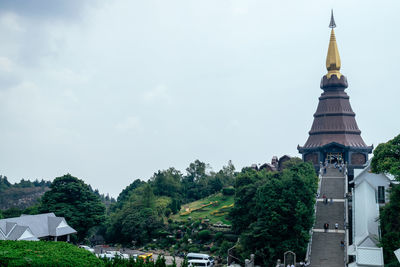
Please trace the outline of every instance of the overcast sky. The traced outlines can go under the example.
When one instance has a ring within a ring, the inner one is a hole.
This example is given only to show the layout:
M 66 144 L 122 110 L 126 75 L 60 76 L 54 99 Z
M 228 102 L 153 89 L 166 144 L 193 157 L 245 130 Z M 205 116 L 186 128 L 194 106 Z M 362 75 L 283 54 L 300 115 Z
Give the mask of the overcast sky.
M 136 178 L 147 180 L 155 171 L 173 166 L 182 171 L 197 158 L 209 164 L 217 171 L 231 159 L 237 169 L 256 163 L 269 162 L 273 155 L 298 155 L 297 146 L 305 144 L 321 92 L 320 79 L 326 73 L 325 62 L 330 33 L 329 25 L 330 9 L 334 8 L 337 40 L 342 62 L 342 73 L 347 76 L 349 84 L 347 91 L 363 138 L 368 145 L 384 142 L 400 133 L 399 85 L 398 80 L 400 73 L 399 1 L 331 1 L 201 0 L 91 1 L 75 0 L 1 0 L 0 6 L 0 173 L 7 176 L 11 182 L 34 178 L 51 180 L 68 172 L 96 188 L 115 197 Z

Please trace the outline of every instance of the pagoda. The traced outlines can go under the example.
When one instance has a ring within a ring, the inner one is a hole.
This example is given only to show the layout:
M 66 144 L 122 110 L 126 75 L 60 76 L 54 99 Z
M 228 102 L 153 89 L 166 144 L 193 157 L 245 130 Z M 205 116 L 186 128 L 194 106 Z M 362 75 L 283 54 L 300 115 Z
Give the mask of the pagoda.
M 322 77 L 320 87 L 324 91 L 319 98 L 319 103 L 316 111 L 314 115 L 314 120 L 307 140 L 304 146 L 298 146 L 298 150 L 302 155 L 304 161 L 311 161 L 318 171 L 321 162 L 335 163 L 336 162 L 342 162 L 347 164 L 349 172 L 349 176 L 352 176 L 354 168 L 362 168 L 368 159 L 368 154 L 372 152 L 373 147 L 366 145 L 361 136 L 361 132 L 358 127 L 355 118 L 355 114 L 352 109 L 349 101 L 349 97 L 345 91 L 348 86 L 347 78 L 340 73 L 341 63 L 335 36 L 334 29 L 336 26 L 332 11 L 330 24 L 331 32 L 329 46 L 326 61 L 326 66 L 328 73 Z

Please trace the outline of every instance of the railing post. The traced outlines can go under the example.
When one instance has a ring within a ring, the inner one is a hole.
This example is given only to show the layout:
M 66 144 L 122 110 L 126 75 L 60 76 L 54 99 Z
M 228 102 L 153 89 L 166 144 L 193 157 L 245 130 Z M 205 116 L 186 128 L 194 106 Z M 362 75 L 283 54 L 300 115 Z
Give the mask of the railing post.
M 313 229 L 315 225 L 316 221 L 317 206 L 319 195 L 320 197 L 320 192 L 321 188 L 323 171 L 321 167 L 320 170 L 318 177 L 318 184 L 317 193 L 314 205 L 314 222 L 312 227 L 310 231 L 310 239 L 307 248 L 306 256 L 305 261 L 306 264 L 310 264 L 311 260 L 312 241 Z
M 345 237 L 344 256 L 344 266 L 347 266 L 348 261 L 348 257 L 347 253 L 349 244 L 349 232 L 348 227 L 347 227 L 349 223 L 348 204 L 348 197 L 347 199 L 348 191 L 348 178 L 347 167 L 345 164 L 344 169 L 345 181 L 344 190 L 345 188 L 344 194 L 345 202 L 344 200 L 345 210 L 345 233 Z

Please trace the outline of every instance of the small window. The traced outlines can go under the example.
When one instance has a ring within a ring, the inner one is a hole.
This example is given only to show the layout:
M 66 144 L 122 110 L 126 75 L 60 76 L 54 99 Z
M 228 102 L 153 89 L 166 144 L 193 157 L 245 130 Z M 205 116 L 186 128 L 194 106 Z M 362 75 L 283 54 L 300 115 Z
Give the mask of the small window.
M 385 187 L 383 186 L 378 186 L 378 203 L 385 203 Z

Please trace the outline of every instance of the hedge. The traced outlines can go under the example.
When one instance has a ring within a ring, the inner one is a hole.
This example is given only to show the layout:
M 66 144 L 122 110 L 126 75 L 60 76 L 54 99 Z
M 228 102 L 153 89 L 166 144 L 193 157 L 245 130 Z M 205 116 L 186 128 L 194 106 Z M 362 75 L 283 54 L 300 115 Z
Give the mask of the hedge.
M 0 241 L 0 266 L 100 266 L 104 264 L 94 254 L 84 249 L 79 248 L 66 242 L 26 241 Z

